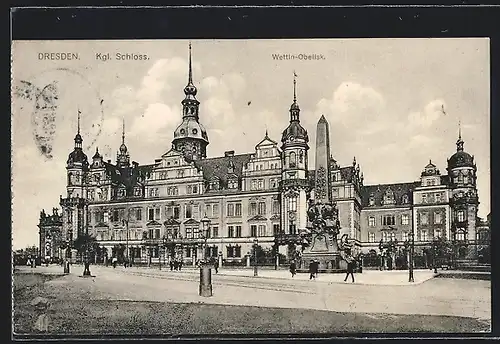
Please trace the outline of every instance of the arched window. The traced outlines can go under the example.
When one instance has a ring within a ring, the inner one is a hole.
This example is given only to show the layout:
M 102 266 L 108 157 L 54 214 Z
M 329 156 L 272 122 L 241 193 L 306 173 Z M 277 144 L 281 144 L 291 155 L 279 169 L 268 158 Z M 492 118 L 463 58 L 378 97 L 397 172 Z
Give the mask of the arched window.
M 296 154 L 295 152 L 291 152 L 290 155 L 290 159 L 289 166 L 292 167 L 296 167 Z

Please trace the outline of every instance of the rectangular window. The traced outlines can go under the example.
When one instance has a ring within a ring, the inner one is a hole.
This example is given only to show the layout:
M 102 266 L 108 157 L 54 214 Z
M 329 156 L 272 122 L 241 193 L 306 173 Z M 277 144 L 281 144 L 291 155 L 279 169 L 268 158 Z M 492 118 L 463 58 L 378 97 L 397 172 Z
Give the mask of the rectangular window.
M 426 194 L 422 194 L 422 202 L 425 203 L 427 202 L 427 195 Z
M 407 241 L 409 237 L 408 232 L 402 232 L 402 241 Z
M 369 218 L 369 227 L 375 227 L 375 217 L 371 216 Z
M 434 223 L 437 224 L 441 224 L 442 222 L 441 213 L 437 212 L 434 215 Z
M 420 233 L 420 237 L 421 241 L 427 241 L 427 231 L 423 230 L 425 231 L 421 231 Z
M 390 232 L 389 234 L 389 238 L 392 242 L 393 241 L 396 239 L 396 233 L 394 232 Z
M 229 258 L 233 258 L 234 254 L 234 248 L 229 246 L 227 248 L 227 257 Z
M 155 220 L 160 220 L 161 216 L 161 208 L 155 208 Z
M 252 237 L 256 237 L 257 235 L 257 225 L 251 225 L 250 227 L 251 231 L 250 236 Z
M 104 213 L 104 223 L 108 223 L 109 221 L 109 214 L 106 210 Z M 71 217 L 69 217 L 68 222 L 72 223 L 71 222 Z
M 292 222 L 289 226 L 289 234 L 296 234 L 296 227 L 295 223 Z
M 278 224 L 273 224 L 273 232 L 275 236 L 279 234 L 280 229 L 280 225 Z
M 251 183 L 251 190 L 256 190 L 257 188 L 257 182 L 256 180 L 252 180 Z
M 457 212 L 457 220 L 458 222 L 462 222 L 465 221 L 465 214 L 463 210 L 461 210 Z
M 261 238 L 262 237 L 266 236 L 266 226 L 264 225 L 259 225 L 258 230 L 258 234 Z
M 428 224 L 428 217 L 427 213 L 421 213 L 420 218 L 421 224 L 425 225 Z
M 191 258 L 191 248 L 186 248 L 186 258 Z
M 156 228 L 155 231 L 155 238 L 158 239 L 160 238 L 160 228 Z
M 119 218 L 119 214 L 118 210 L 113 210 L 112 216 L 112 220 L 113 222 L 117 222 Z
M 207 204 L 206 207 L 205 211 L 205 215 L 208 217 L 212 217 L 212 206 L 211 204 Z
M 190 239 L 193 238 L 193 228 L 191 227 L 186 227 L 186 238 Z
M 212 226 L 213 237 L 216 238 L 219 236 L 218 230 L 218 226 L 214 226 L 213 228 Z
M 173 215 L 174 219 L 179 219 L 180 217 L 180 208 L 179 206 L 175 206 L 173 209 Z
M 369 233 L 368 241 L 373 243 L 374 241 L 375 243 L 375 233 Z
M 401 224 L 404 225 L 408 225 L 409 223 L 409 215 L 407 214 L 402 214 L 401 219 Z
M 436 229 L 434 232 L 434 237 L 436 238 L 440 238 L 441 236 L 441 231 L 440 229 Z
M 250 205 L 250 216 L 255 216 L 257 213 L 257 203 L 253 202 L 251 202 Z
M 435 193 L 435 198 L 437 203 L 441 202 L 442 200 L 442 195 L 441 193 L 437 193 L 436 195 Z
M 280 212 L 280 207 L 279 200 L 273 200 L 273 204 L 272 209 L 273 214 L 279 214 Z
M 235 216 L 241 216 L 242 214 L 242 207 L 241 203 L 236 203 L 235 206 Z
M 264 181 L 263 179 L 259 179 L 258 182 L 258 189 L 260 190 L 264 189 Z
M 194 194 L 198 194 L 198 187 L 197 185 L 193 185 L 192 189 L 192 193 Z
M 235 215 L 234 210 L 234 204 L 232 203 L 228 203 L 227 206 L 227 216 L 233 216 Z
M 265 215 L 266 213 L 266 203 L 264 202 L 259 202 L 258 207 L 258 214 L 261 215 Z
M 289 210 L 292 211 L 296 211 L 297 209 L 297 197 L 291 197 L 293 198 L 289 198 Z
M 136 220 L 141 221 L 142 219 L 142 209 L 140 208 L 138 209 L 136 209 Z
M 232 226 L 228 226 L 228 236 L 229 238 L 233 238 L 234 236 L 234 227 Z
M 240 238 L 242 233 L 242 227 L 239 225 L 237 225 L 236 228 L 236 233 L 235 237 Z
M 154 208 L 149 208 L 148 211 L 148 221 L 153 221 L 154 219 Z
M 190 219 L 188 218 L 192 218 L 192 205 L 190 204 L 186 204 L 185 207 L 185 218 Z
M 395 225 L 395 216 L 391 215 L 384 215 L 382 219 L 383 225 L 386 226 Z
M 236 246 L 234 252 L 234 257 L 239 258 L 241 257 L 241 246 Z
M 212 208 L 213 217 L 219 217 L 219 205 L 217 204 L 213 204 L 213 210 Z

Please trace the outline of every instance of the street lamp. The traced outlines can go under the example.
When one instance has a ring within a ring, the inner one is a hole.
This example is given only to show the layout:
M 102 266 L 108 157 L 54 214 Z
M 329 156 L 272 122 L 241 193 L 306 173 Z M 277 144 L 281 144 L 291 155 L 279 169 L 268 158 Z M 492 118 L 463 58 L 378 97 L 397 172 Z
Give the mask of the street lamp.
M 199 296 L 210 297 L 213 295 L 211 280 L 211 270 L 210 266 L 207 261 L 206 257 L 207 241 L 209 235 L 210 227 L 211 220 L 205 215 L 201 220 L 202 228 L 202 239 L 204 239 L 204 245 L 203 260 L 200 267 L 200 273 Z
M 409 234 L 410 243 L 409 264 L 409 282 L 414 282 L 413 266 L 414 246 L 414 234 L 413 229 Z
M 258 240 L 256 237 L 253 242 L 254 250 L 254 277 L 258 276 L 257 263 L 257 250 Z

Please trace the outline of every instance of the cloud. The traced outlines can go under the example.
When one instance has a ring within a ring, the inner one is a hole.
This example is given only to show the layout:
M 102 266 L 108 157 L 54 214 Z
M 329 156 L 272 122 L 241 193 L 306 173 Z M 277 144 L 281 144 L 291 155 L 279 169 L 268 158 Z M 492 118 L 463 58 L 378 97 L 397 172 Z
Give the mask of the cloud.
M 429 127 L 437 121 L 444 116 L 443 109 L 446 109 L 446 103 L 441 99 L 437 99 L 428 103 L 422 110 L 417 112 L 413 112 L 408 115 L 408 120 L 410 125 L 418 127 Z
M 132 123 L 131 129 L 126 133 L 132 137 L 136 137 L 142 140 L 152 141 L 156 140 L 158 134 L 160 134 L 168 130 L 171 136 L 175 128 L 180 122 L 180 116 L 181 110 L 179 106 L 175 106 L 171 107 L 162 103 L 153 103 L 148 105 L 143 114 L 135 118 Z

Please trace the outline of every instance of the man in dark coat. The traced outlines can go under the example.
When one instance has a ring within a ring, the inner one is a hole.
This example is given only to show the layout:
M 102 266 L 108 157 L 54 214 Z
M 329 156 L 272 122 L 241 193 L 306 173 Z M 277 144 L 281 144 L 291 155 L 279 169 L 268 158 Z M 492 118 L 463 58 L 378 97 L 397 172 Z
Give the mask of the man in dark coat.
M 316 277 L 315 267 L 316 265 L 314 261 L 315 260 L 311 260 L 309 266 L 310 280 Z
M 296 273 L 296 264 L 295 260 L 292 260 L 290 264 L 290 272 L 292 276 L 293 277 L 294 277 Z
M 346 258 L 347 264 L 347 271 L 346 276 L 344 280 L 344 282 L 346 282 L 349 276 L 350 274 L 352 278 L 352 283 L 354 283 L 354 271 L 356 267 L 356 262 L 354 258 L 349 253 Z

